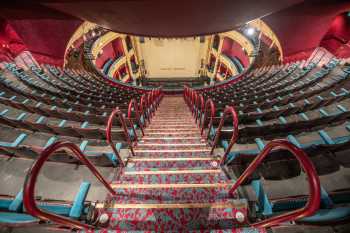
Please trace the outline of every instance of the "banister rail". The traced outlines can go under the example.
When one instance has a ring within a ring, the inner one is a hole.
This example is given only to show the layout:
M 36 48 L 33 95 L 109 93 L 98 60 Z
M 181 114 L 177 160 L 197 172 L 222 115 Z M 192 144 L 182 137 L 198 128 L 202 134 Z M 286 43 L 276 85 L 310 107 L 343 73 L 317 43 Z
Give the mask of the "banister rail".
M 204 98 L 202 94 L 199 94 L 198 97 L 197 102 L 198 100 L 197 105 L 197 110 L 198 108 L 195 120 L 196 122 L 196 124 L 198 120 L 200 125 L 201 121 L 201 119 L 204 109 Z
M 238 179 L 228 193 L 232 196 L 236 190 L 257 168 L 270 152 L 274 149 L 283 149 L 287 150 L 293 154 L 296 158 L 300 164 L 302 168 L 306 174 L 309 185 L 310 195 L 307 204 L 302 208 L 267 219 L 261 221 L 256 223 L 252 224 L 253 227 L 270 227 L 286 221 L 292 221 L 301 218 L 309 216 L 316 212 L 319 208 L 320 204 L 320 195 L 321 191 L 319 178 L 315 168 L 308 156 L 304 151 L 288 141 L 286 140 L 281 139 L 277 140 L 274 140 L 268 143 L 261 152 L 250 164 L 248 167 Z
M 197 107 L 196 105 L 198 97 L 198 95 L 194 90 L 192 93 L 192 114 L 195 118 L 196 114 L 196 107 Z
M 140 103 L 140 110 L 142 117 L 143 115 L 146 121 L 146 118 L 149 124 L 150 122 L 150 120 L 148 110 L 149 106 L 148 105 L 147 98 L 146 94 L 144 94 L 141 96 Z
M 205 104 L 204 111 L 204 116 L 202 124 L 201 133 L 201 135 L 203 135 L 204 129 L 206 126 L 207 116 L 207 112 L 209 106 L 210 108 L 210 119 L 208 129 L 209 127 L 209 131 L 207 136 L 209 136 L 211 127 L 212 127 L 213 123 L 213 119 L 215 116 L 215 106 L 213 100 L 209 98 L 206 102 Z
M 227 156 L 229 153 L 231 149 L 236 142 L 238 138 L 238 130 L 239 132 L 238 123 L 238 115 L 233 106 L 226 106 L 222 116 L 220 120 L 219 126 L 218 126 L 214 140 L 211 151 L 211 154 L 213 154 L 215 148 L 219 140 L 221 134 L 221 130 L 224 124 L 227 114 L 231 114 L 233 123 L 233 134 L 231 138 L 230 142 L 225 152 L 221 161 L 221 165 L 222 164 L 226 161 Z
M 147 99 L 148 103 L 149 107 L 148 105 L 149 111 L 149 117 L 152 117 L 154 114 L 154 104 L 152 99 L 153 95 L 152 97 L 152 92 L 148 92 L 150 93 L 147 93 Z
M 184 98 L 188 106 L 188 101 L 189 87 L 186 85 L 184 85 Z
M 118 106 L 117 108 L 113 110 L 109 117 L 107 122 L 106 133 L 106 137 L 107 141 L 110 145 L 111 146 L 113 151 L 123 166 L 125 166 L 125 165 L 118 152 L 112 139 L 112 135 L 111 130 L 113 125 L 113 121 L 115 116 L 118 115 L 119 120 L 123 128 L 124 134 L 128 143 L 130 149 L 133 156 L 135 156 L 135 154 L 133 148 L 133 143 L 130 136 L 123 114 L 119 109 Z M 135 140 L 137 140 L 137 136 L 136 131 L 132 123 L 129 121 L 133 130 L 134 134 Z
M 140 115 L 138 107 L 136 100 L 137 99 L 131 99 L 128 106 L 128 118 L 131 122 L 132 114 L 131 116 L 133 107 L 136 114 L 136 117 L 140 127 L 142 135 L 144 136 L 143 124 L 142 124 Z
M 31 215 L 40 219 L 47 221 L 51 221 L 62 225 L 71 227 L 77 229 L 93 229 L 96 227 L 91 225 L 85 224 L 75 220 L 55 214 L 44 211 L 38 208 L 35 201 L 35 193 L 34 195 L 36 181 L 41 169 L 44 164 L 53 153 L 58 150 L 62 148 L 66 148 L 70 149 L 77 158 L 84 164 L 88 167 L 88 168 L 94 175 L 106 188 L 112 195 L 116 195 L 116 193 L 113 189 L 90 161 L 86 157 L 83 153 L 75 143 L 59 141 L 54 143 L 45 149 L 31 167 L 28 172 L 24 184 L 24 189 L 23 200 L 24 206 L 27 212 Z

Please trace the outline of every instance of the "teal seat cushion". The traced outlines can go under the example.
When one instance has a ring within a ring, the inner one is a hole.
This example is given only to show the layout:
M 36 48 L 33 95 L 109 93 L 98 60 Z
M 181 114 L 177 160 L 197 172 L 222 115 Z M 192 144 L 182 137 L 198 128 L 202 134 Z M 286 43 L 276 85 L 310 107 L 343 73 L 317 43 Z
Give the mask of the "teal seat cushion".
M 37 206 L 39 207 L 39 208 L 46 212 L 54 213 L 59 215 L 68 216 L 71 209 L 71 206 L 67 205 L 55 205 L 51 204 L 49 205 L 41 204 Z
M 27 214 L 18 213 L 6 212 L 0 212 L 0 223 L 15 224 L 34 223 L 39 221 L 38 219 L 31 216 Z
M 0 210 L 4 210 L 7 211 L 13 200 L 11 199 L 1 199 L 0 202 Z

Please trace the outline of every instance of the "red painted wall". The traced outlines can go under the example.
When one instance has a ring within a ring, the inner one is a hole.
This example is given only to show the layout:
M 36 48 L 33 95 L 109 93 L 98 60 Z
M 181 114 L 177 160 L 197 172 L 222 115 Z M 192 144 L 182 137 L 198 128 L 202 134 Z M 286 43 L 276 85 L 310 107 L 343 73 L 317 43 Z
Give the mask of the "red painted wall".
M 325 48 L 329 51 L 337 56 L 344 57 L 349 57 L 350 55 L 350 48 L 348 44 L 350 40 L 350 16 L 347 15 L 347 13 L 343 13 L 345 14 L 338 15 L 333 21 L 328 31 L 321 41 L 321 46 Z
M 239 59 L 244 67 L 247 67 L 249 64 L 249 59 L 247 55 L 243 50 L 240 44 L 230 38 L 226 37 L 225 37 L 223 41 L 222 52 L 224 54 L 227 56 L 232 57 L 230 58 L 235 57 Z
M 8 23 L 6 20 L 0 20 L 0 61 L 10 61 L 26 49 L 26 47 L 23 42 L 22 40 L 15 31 Z
M 284 56 L 287 57 L 300 52 L 314 49 L 319 46 L 323 37 L 327 32 L 334 18 L 338 15 L 350 9 L 350 1 L 345 1 L 325 0 L 323 1 L 306 1 L 281 11 L 274 13 L 262 18 L 271 28 L 275 33 L 279 39 L 283 50 Z
M 20 20 L 14 19 L 8 21 L 9 23 L 18 34 L 28 49 L 38 61 L 39 63 L 51 60 L 58 64 L 63 65 L 63 61 L 66 45 L 70 38 L 81 23 L 81 20 L 69 19 L 64 20 L 60 19 L 30 19 Z

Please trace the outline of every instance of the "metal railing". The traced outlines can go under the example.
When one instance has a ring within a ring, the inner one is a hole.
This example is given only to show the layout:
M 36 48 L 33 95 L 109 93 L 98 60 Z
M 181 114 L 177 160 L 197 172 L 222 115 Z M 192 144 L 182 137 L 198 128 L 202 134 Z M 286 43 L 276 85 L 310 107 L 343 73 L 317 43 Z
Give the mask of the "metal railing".
M 203 113 L 205 104 L 203 95 L 199 94 L 198 97 L 197 110 L 198 108 L 197 113 L 195 121 L 196 119 L 196 124 L 198 119 L 199 125 L 201 124 L 201 120 Z
M 129 133 L 127 125 L 124 118 L 123 114 L 118 107 L 117 108 L 113 110 L 108 119 L 106 130 L 106 137 L 107 141 L 110 145 L 111 146 L 113 151 L 123 166 L 125 165 L 120 156 L 120 155 L 115 146 L 115 144 L 112 139 L 112 135 L 111 130 L 113 125 L 113 121 L 115 116 L 118 116 L 119 120 L 121 124 L 127 141 L 130 149 L 133 156 L 135 155 L 133 148 L 133 142 Z M 134 133 L 134 140 L 137 141 L 137 134 L 133 124 L 132 123 L 130 119 L 128 119 Z
M 232 118 L 233 126 L 233 134 L 231 138 L 230 142 L 222 158 L 221 163 L 222 165 L 226 160 L 227 156 L 229 153 L 231 149 L 236 142 L 238 138 L 238 130 L 239 132 L 238 123 L 238 115 L 233 106 L 226 106 L 222 116 L 220 120 L 219 126 L 218 126 L 214 140 L 211 151 L 211 154 L 213 154 L 213 152 L 219 140 L 221 134 L 221 130 L 224 124 L 227 114 L 231 114 Z
M 149 106 L 147 96 L 148 95 L 144 94 L 141 96 L 140 103 L 140 110 L 142 117 L 143 115 L 145 119 L 145 123 L 147 118 L 148 123 L 150 123 L 150 119 L 148 110 L 149 108 Z
M 304 151 L 288 141 L 280 139 L 281 140 L 274 140 L 267 144 L 261 152 L 255 158 L 248 167 L 236 181 L 232 188 L 230 189 L 229 194 L 232 196 L 237 189 L 257 168 L 267 156 L 273 149 L 283 149 L 287 150 L 293 154 L 296 158 L 300 164 L 305 173 L 306 173 L 309 186 L 310 193 L 308 202 L 305 206 L 299 209 L 266 219 L 251 225 L 253 227 L 270 227 L 286 221 L 293 221 L 297 219 L 309 216 L 316 212 L 319 208 L 320 204 L 320 196 L 321 191 L 319 178 L 315 168 L 308 156 Z
M 203 120 L 201 119 L 203 122 L 202 121 L 201 135 L 203 135 L 204 130 L 206 126 L 207 118 L 207 111 L 210 106 L 210 120 L 208 126 L 209 130 L 208 131 L 207 137 L 209 137 L 211 128 L 212 128 L 213 123 L 213 119 L 215 116 L 215 106 L 213 101 L 211 100 L 213 99 L 207 99 L 206 103 L 205 104 L 204 111 L 204 115 Z
M 144 135 L 143 125 L 141 121 L 141 117 L 139 111 L 138 105 L 137 104 L 136 99 L 131 99 L 128 106 L 128 118 L 131 122 L 132 123 L 133 123 L 131 119 L 132 119 L 132 110 L 134 109 L 139 126 L 141 130 L 143 137 Z
M 88 167 L 88 168 L 94 175 L 105 187 L 115 197 L 116 193 L 113 189 L 90 161 L 86 157 L 75 143 L 58 141 L 54 143 L 45 149 L 31 167 L 28 172 L 24 184 L 24 189 L 23 200 L 24 206 L 27 212 L 31 215 L 45 221 L 51 221 L 55 223 L 71 227 L 77 229 L 93 229 L 96 227 L 91 225 L 85 224 L 75 220 L 55 214 L 44 211 L 38 208 L 36 204 L 34 191 L 37 179 L 43 165 L 54 152 L 58 150 L 63 148 L 67 148 L 71 150 L 76 157 L 84 164 Z

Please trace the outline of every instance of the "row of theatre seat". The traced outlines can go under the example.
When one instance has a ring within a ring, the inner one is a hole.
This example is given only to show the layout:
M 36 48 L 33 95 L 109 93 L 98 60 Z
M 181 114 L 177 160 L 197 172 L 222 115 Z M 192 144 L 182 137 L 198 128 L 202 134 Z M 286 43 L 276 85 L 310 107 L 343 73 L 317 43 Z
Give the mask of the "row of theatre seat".
M 265 146 L 271 140 L 284 138 L 306 152 L 312 161 L 321 180 L 321 208 L 315 215 L 301 219 L 299 222 L 321 224 L 338 221 L 343 221 L 350 217 L 350 183 L 343 178 L 344 174 L 349 174 L 350 160 L 349 154 L 350 148 L 350 126 L 348 122 L 350 115 L 350 67 L 341 65 L 337 59 L 333 58 L 326 64 L 320 67 L 317 63 L 310 63 L 306 66 L 296 63 L 256 70 L 249 73 L 246 77 L 235 82 L 228 83 L 216 88 L 200 88 L 196 89 L 185 87 L 185 97 L 199 125 L 203 129 L 203 133 L 214 147 L 220 143 L 227 155 L 223 165 L 233 179 L 239 177 L 248 167 Z M 257 214 L 265 217 L 299 208 L 305 205 L 307 201 L 305 193 L 291 197 L 290 192 L 294 189 L 298 189 L 296 185 L 284 191 L 286 198 L 282 198 L 264 189 L 262 184 L 270 181 L 270 188 L 282 182 L 292 183 L 304 174 L 297 160 L 290 152 L 281 150 L 274 150 L 269 155 L 248 179 L 245 188 L 252 190 L 258 204 L 256 208 Z M 323 186 L 322 177 L 338 180 L 339 184 L 336 188 Z M 234 112 L 228 112 L 229 107 L 234 107 Z M 224 123 L 221 129 L 220 120 Z M 226 113 L 233 113 L 232 117 Z
M 156 96 L 159 90 L 146 91 L 148 90 L 117 87 L 113 87 L 104 80 L 86 73 L 78 74 L 73 71 L 63 70 L 50 66 L 44 66 L 43 69 L 34 66 L 30 71 L 25 71 L 12 64 L 7 64 L 3 75 L 0 79 L 0 151 L 2 155 L 23 157 L 35 159 L 46 147 L 59 140 L 66 140 L 76 143 L 89 157 L 96 166 L 117 166 L 118 162 L 114 154 L 110 149 L 106 140 L 106 123 L 111 112 L 117 107 L 125 114 L 128 125 L 127 135 L 119 121 L 115 119 L 112 131 L 112 138 L 119 142 L 116 147 L 120 149 L 127 145 L 127 138 L 136 141 L 138 130 L 145 126 L 147 118 L 151 116 L 159 100 Z M 59 151 L 52 157 L 53 161 L 73 163 L 79 163 L 74 156 L 66 156 L 70 154 L 65 151 Z

